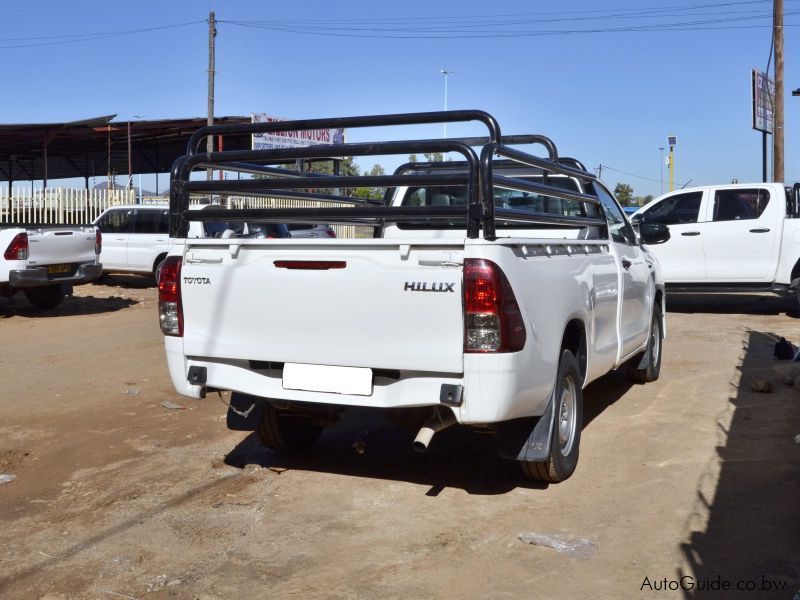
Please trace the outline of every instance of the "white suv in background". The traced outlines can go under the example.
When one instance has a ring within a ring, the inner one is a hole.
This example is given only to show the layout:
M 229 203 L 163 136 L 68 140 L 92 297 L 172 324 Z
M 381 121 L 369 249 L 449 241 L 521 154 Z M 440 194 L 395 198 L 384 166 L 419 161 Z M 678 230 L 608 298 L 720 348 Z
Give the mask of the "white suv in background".
M 124 205 L 107 208 L 94 222 L 103 235 L 103 245 L 100 259 L 102 263 L 104 272 L 129 272 L 155 275 L 159 265 L 166 255 L 172 244 L 168 234 L 168 207 L 164 205 Z

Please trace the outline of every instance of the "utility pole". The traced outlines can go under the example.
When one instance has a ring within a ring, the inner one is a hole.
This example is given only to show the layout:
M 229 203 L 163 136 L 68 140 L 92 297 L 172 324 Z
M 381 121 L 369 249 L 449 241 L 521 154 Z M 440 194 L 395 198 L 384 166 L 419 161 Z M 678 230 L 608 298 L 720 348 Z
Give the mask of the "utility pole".
M 668 134 L 669 158 L 669 190 L 671 193 L 674 189 L 674 172 L 675 164 L 674 160 L 675 148 L 677 144 L 677 138 L 675 134 Z
M 783 182 L 784 178 L 784 76 L 783 49 L 784 45 L 783 26 L 783 0 L 774 0 L 773 35 L 775 62 L 775 93 L 773 147 L 773 182 Z
M 660 195 L 663 195 L 663 174 L 664 160 L 663 155 L 664 147 L 660 145 L 659 149 L 660 153 Z
M 601 164 L 600 163 L 596 169 L 598 173 L 598 179 L 601 179 L 602 181 L 602 175 L 603 165 Z
M 208 84 L 208 108 L 207 125 L 214 125 L 214 86 L 215 64 L 215 39 L 216 35 L 215 18 L 215 11 L 209 12 L 209 39 L 208 43 L 209 47 Z M 207 152 L 211 153 L 214 149 L 213 135 L 207 136 Z M 207 171 L 207 180 L 213 180 L 213 170 L 209 168 Z

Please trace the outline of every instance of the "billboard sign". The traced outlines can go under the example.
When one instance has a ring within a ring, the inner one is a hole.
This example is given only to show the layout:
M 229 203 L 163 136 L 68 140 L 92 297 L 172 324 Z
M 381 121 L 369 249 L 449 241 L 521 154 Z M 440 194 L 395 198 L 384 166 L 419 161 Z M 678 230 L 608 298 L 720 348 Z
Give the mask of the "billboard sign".
M 752 128 L 769 134 L 773 133 L 774 123 L 774 109 L 775 87 L 774 81 L 770 79 L 766 74 L 753 68 L 752 75 Z
M 281 131 L 266 133 L 257 133 L 252 135 L 252 150 L 259 150 L 303 147 L 312 145 L 343 144 L 345 140 L 345 129 L 315 129 L 302 131 Z M 287 119 L 268 115 L 264 113 L 251 113 L 252 123 L 261 123 L 286 121 Z

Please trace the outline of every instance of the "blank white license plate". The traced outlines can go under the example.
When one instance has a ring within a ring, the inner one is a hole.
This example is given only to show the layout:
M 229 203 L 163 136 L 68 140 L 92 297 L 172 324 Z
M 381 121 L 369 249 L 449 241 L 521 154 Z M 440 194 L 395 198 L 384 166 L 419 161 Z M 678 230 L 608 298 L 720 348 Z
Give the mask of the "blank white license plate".
M 372 369 L 368 368 L 347 367 L 290 363 L 284 363 L 282 385 L 284 389 L 334 393 L 368 396 L 372 394 Z

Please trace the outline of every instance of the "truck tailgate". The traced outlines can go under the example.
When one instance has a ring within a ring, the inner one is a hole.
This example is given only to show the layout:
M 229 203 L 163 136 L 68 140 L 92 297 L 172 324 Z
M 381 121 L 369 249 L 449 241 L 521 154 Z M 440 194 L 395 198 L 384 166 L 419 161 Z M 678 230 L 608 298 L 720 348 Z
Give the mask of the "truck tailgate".
M 58 264 L 63 263 L 83 263 L 95 261 L 95 236 L 94 227 L 49 225 L 41 227 L 30 226 L 27 228 L 30 252 L 28 264 L 33 266 Z
M 227 359 L 459 373 L 463 370 L 462 268 L 463 242 L 416 247 L 387 240 L 358 240 L 363 244 L 332 241 L 271 240 L 228 245 L 215 241 L 187 245 L 180 279 L 184 314 L 184 351 L 187 356 Z

